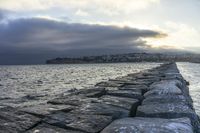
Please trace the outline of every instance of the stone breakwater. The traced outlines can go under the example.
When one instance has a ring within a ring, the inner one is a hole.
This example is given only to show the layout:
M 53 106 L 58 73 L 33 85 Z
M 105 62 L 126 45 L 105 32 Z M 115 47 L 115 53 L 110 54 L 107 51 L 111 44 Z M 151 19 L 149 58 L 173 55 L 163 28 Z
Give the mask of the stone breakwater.
M 72 90 L 62 94 L 56 98 L 49 101 L 45 104 L 20 108 L 16 108 L 0 106 L 0 133 L 194 133 L 199 133 L 199 119 L 193 108 L 192 100 L 189 94 L 189 89 L 186 85 L 190 84 L 184 80 L 175 63 L 168 63 L 150 70 L 121 77 L 104 82 L 98 83 L 95 87 L 81 90 Z

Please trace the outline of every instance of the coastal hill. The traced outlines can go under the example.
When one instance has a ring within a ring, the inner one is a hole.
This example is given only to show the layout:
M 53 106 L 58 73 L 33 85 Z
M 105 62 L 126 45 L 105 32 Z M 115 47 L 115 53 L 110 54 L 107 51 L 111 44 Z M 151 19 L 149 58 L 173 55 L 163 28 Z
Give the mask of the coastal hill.
M 200 62 L 200 55 L 196 54 L 170 54 L 164 53 L 166 54 L 156 53 L 129 53 L 127 54 L 119 54 L 111 55 L 93 56 L 87 56 L 76 58 L 59 58 L 51 59 L 46 61 L 46 64 L 65 64 L 84 63 L 111 63 L 128 62 L 144 62 L 142 61 L 149 62 L 162 62 L 169 61 L 188 62 Z

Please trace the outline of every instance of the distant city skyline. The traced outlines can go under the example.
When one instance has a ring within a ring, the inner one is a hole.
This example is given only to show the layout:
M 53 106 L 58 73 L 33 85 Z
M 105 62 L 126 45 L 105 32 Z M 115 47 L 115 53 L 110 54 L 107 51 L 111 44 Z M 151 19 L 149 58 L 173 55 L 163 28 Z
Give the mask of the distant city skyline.
M 183 51 L 200 53 L 200 19 L 199 15 L 200 9 L 200 0 L 0 0 L 0 64 L 33 64 L 42 63 L 47 59 L 58 57 L 73 56 L 112 54 L 138 52 L 169 52 L 173 51 L 178 52 Z

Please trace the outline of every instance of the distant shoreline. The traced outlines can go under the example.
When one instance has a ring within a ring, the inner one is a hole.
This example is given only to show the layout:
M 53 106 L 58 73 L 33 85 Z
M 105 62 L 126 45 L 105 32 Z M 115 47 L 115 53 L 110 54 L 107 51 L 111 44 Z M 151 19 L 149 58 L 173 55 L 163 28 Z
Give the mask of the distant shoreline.
M 196 54 L 166 54 L 154 53 L 156 54 L 150 53 L 130 53 L 128 54 L 121 54 L 111 55 L 93 56 L 87 56 L 76 58 L 59 58 L 51 59 L 46 61 L 46 64 L 84 64 L 101 63 L 129 63 L 148 62 L 200 62 L 200 56 Z

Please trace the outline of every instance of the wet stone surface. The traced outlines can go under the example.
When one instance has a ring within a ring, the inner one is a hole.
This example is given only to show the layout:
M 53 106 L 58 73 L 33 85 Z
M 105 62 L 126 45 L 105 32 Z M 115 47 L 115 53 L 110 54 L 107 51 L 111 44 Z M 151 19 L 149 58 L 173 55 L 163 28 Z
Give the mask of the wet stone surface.
M 39 122 L 40 122 L 41 119 L 29 114 L 22 112 L 10 107 L 8 107 L 6 108 L 0 109 L 0 132 L 3 133 L 16 133 L 23 132 L 27 130 Z
M 102 97 L 98 100 L 101 102 L 111 105 L 119 107 L 126 109 L 130 111 L 131 109 L 136 110 L 138 106 L 140 101 L 136 99 L 131 98 L 119 97 L 106 95 Z
M 138 91 L 138 90 L 142 92 L 142 94 L 143 94 L 149 90 L 149 87 L 145 85 L 126 85 L 118 89 L 121 90 L 131 90 Z
M 175 103 L 180 104 L 178 103 L 182 104 L 186 104 L 190 106 L 192 106 L 190 100 L 185 97 L 186 96 L 180 95 L 156 95 L 149 97 L 145 98 L 142 102 L 142 105 L 146 105 L 159 104 L 171 103 Z
M 47 124 L 44 123 L 40 124 L 32 129 L 24 133 L 86 133 L 84 132 L 78 131 L 65 129 L 54 126 Z
M 44 119 L 44 123 L 45 122 L 52 125 L 60 127 L 66 129 L 71 129 L 88 132 L 89 133 L 96 133 L 104 129 L 108 124 L 112 122 L 112 117 L 108 116 L 100 115 L 91 115 L 75 114 L 59 112 L 55 114 L 53 114 Z
M 102 133 L 193 133 L 193 131 L 192 127 L 188 118 L 173 119 L 169 119 L 151 118 L 141 118 L 137 117 L 135 118 L 126 118 L 118 120 L 117 120 L 112 123 L 101 132 Z
M 78 108 L 70 112 L 74 114 L 92 115 L 101 115 L 110 116 L 113 120 L 116 119 L 122 118 L 124 117 L 128 117 L 129 115 L 129 110 L 125 108 L 123 108 L 119 106 L 114 106 L 113 104 L 99 103 L 87 103 L 89 104 L 84 104 Z
M 128 98 L 132 98 L 136 99 L 141 100 L 143 99 L 142 92 L 139 90 L 109 90 L 107 93 L 107 95 L 115 96 Z
M 48 101 L 49 104 L 60 105 L 66 105 L 79 106 L 83 104 L 97 101 L 97 99 L 95 98 L 89 98 L 81 96 L 74 95 L 72 96 L 67 96 L 59 98 L 58 98 Z
M 92 88 L 88 89 L 83 89 L 77 93 L 79 94 L 77 95 L 82 95 L 88 97 L 95 98 L 96 97 L 100 97 L 106 94 L 106 92 L 107 92 L 105 88 Z
M 107 82 L 101 82 L 96 85 L 96 86 L 101 87 L 121 87 L 124 85 L 120 82 L 116 81 L 109 81 Z
M 190 118 L 191 121 L 194 128 L 197 128 L 197 125 L 199 125 L 199 119 L 197 115 L 193 109 L 191 109 L 191 107 L 186 104 L 182 103 L 169 103 L 165 104 L 158 104 L 146 105 L 140 106 L 138 107 L 136 116 L 141 117 L 146 117 L 167 118 L 165 119 L 173 118 L 177 118 L 186 117 Z
M 73 89 L 64 93 L 57 95 L 57 97 L 41 105 L 33 106 L 28 106 L 21 108 L 10 108 L 3 105 L 0 106 L 0 133 L 65 133 L 63 132 L 70 133 L 194 133 L 200 133 L 200 128 L 199 119 L 193 108 L 192 100 L 189 94 L 188 84 L 183 78 L 179 72 L 175 63 L 168 63 L 156 68 L 142 72 L 132 74 L 114 79 L 111 79 L 106 82 L 99 82 L 96 86 L 79 90 Z M 28 97 L 23 98 L 26 100 L 30 100 L 36 97 Z
M 74 109 L 75 108 L 69 105 L 59 105 L 45 104 L 41 104 L 43 105 L 39 105 L 27 107 L 20 109 L 22 111 L 36 116 L 41 117 L 45 117 L 45 116 L 53 113 L 57 111 L 63 111 L 68 112 Z

